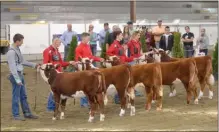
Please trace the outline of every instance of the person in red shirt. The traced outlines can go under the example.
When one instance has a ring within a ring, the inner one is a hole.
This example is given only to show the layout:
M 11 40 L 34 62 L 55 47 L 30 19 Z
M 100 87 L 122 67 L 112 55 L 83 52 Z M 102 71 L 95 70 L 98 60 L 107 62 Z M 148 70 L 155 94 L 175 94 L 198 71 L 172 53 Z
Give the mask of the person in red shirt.
M 123 35 L 121 31 L 116 31 L 113 33 L 115 38 L 116 38 L 112 44 L 111 44 L 106 53 L 107 55 L 111 56 L 115 55 L 119 57 L 122 63 L 131 62 L 134 60 L 134 57 L 130 57 L 130 58 L 126 56 L 125 51 L 125 46 L 127 45 L 123 44 L 121 46 L 120 42 L 123 38 Z
M 69 65 L 70 64 L 75 65 L 75 62 L 73 61 L 68 62 L 64 62 L 61 57 L 61 55 L 58 50 L 58 48 L 61 44 L 61 40 L 59 38 L 55 38 L 54 40 L 53 38 L 53 42 L 52 45 L 51 45 L 43 51 L 43 61 L 44 65 L 46 63 L 59 64 L 59 67 L 56 69 L 60 72 L 62 72 L 62 67 L 65 67 Z M 54 111 L 55 109 L 55 103 L 54 101 L 52 91 L 49 96 L 48 101 L 47 107 L 48 111 Z
M 90 40 L 90 34 L 85 32 L 81 34 L 81 38 L 82 40 L 79 46 L 76 48 L 75 53 L 75 61 L 78 61 L 79 57 L 84 58 L 88 58 L 94 61 L 100 62 L 104 61 L 104 59 L 99 57 L 93 56 L 90 48 L 90 45 L 88 44 Z M 88 106 L 88 101 L 87 97 L 83 97 L 80 99 L 80 103 L 81 107 L 88 107 L 89 105 Z
M 139 31 L 135 31 L 132 35 L 132 37 L 130 41 L 129 41 L 127 45 L 128 45 L 128 47 L 130 54 L 131 57 L 138 58 L 141 56 L 141 45 L 139 41 L 140 37 L 140 32 Z
M 90 34 L 88 33 L 82 33 L 81 36 L 82 41 L 81 42 L 77 48 L 76 47 L 75 54 L 75 61 L 78 61 L 79 57 L 83 58 L 87 58 L 86 57 L 94 61 L 101 62 L 99 61 L 104 61 L 104 59 L 99 57 L 93 56 L 90 48 L 90 45 L 88 44 L 90 40 Z

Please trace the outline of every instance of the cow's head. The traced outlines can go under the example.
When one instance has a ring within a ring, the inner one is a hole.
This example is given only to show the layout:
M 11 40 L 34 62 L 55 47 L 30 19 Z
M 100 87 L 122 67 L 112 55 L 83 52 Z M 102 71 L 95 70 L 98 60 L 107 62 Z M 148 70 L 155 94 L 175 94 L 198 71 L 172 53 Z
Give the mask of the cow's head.
M 53 65 L 52 63 L 47 63 L 42 65 L 39 67 L 39 68 L 41 76 L 45 82 L 49 83 L 50 85 L 49 79 L 54 78 L 58 72 L 56 69 L 61 65 L 57 64 Z
M 161 56 L 159 52 L 160 49 L 152 48 L 151 51 L 152 51 L 152 55 L 151 55 L 154 60 L 154 62 L 161 62 Z
M 105 61 L 101 63 L 102 67 L 107 68 L 109 68 L 113 66 L 120 65 L 121 63 L 120 58 L 117 56 L 106 56 L 106 61 Z
M 87 70 L 95 69 L 97 68 L 93 66 L 92 61 L 94 61 L 88 58 L 80 58 L 79 56 L 78 61 L 79 59 L 79 63 L 77 63 L 76 68 L 76 70 L 80 71 Z
M 165 51 L 163 50 L 159 50 L 159 53 L 161 57 L 159 58 L 161 58 L 161 62 L 166 62 L 170 61 L 171 57 L 170 55 L 170 51 L 169 50 Z

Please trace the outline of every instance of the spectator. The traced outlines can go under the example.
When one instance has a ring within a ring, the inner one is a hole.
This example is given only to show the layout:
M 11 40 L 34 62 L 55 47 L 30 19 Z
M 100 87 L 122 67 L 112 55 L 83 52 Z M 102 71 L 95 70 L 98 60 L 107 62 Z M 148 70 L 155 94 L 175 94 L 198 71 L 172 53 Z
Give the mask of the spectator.
M 204 52 L 206 56 L 208 53 L 209 39 L 207 35 L 206 34 L 205 28 L 202 28 L 201 31 L 200 37 L 198 37 L 197 41 L 196 45 L 197 43 L 197 49 L 199 45 L 199 52 Z
M 129 29 L 129 34 L 132 35 L 133 31 L 134 33 L 133 22 L 132 21 L 128 21 L 127 24 L 127 25 Z
M 10 74 L 8 78 L 10 81 L 12 85 L 12 114 L 14 119 L 23 121 L 25 120 L 24 118 L 20 116 L 19 109 L 19 102 L 21 103 L 21 107 L 25 118 L 37 119 L 38 117 L 32 114 L 27 101 L 27 97 L 25 84 L 23 72 L 24 67 L 22 66 L 27 66 L 29 67 L 36 68 L 40 65 L 38 64 L 26 61 L 23 56 L 19 48 L 23 43 L 24 36 L 20 34 L 15 34 L 13 38 L 13 42 L 14 42 L 7 53 L 7 59 L 10 72 Z
M 124 44 L 127 44 L 130 38 L 130 35 L 128 26 L 124 26 L 123 32 Z
M 113 43 L 116 38 L 114 34 L 114 32 L 118 31 L 122 31 L 121 30 L 117 25 L 114 25 L 113 28 L 113 32 L 110 33 L 108 37 L 108 39 L 106 45 L 106 49 L 108 49 L 112 43 Z M 120 44 L 124 44 L 124 40 L 123 38 L 120 42 Z
M 89 24 L 89 28 L 90 40 L 90 44 L 89 42 L 91 50 L 91 51 L 94 56 L 96 56 L 97 48 L 97 44 L 98 38 L 97 33 L 93 32 L 94 25 L 93 27 L 92 23 L 90 26 Z M 97 63 L 93 62 L 94 66 L 96 66 L 96 64 Z
M 152 32 L 151 29 L 147 28 L 146 29 L 146 34 L 145 32 L 146 38 L 147 50 L 148 52 L 151 47 L 151 39 L 152 35 L 151 37 Z
M 194 34 L 191 32 L 190 33 L 190 29 L 189 26 L 186 26 L 185 29 L 186 33 L 184 35 L 183 33 L 182 39 L 184 46 L 184 56 L 187 58 L 192 57 L 194 52 L 193 45 Z
M 160 44 L 159 47 L 165 51 L 167 50 L 172 51 L 173 43 L 174 41 L 172 33 L 170 33 L 170 29 L 169 26 L 166 26 L 165 29 L 165 34 L 162 35 L 160 40 Z
M 157 22 L 158 26 L 155 26 L 152 30 L 152 34 L 154 35 L 155 43 L 156 48 L 159 49 L 159 45 L 161 36 L 163 35 L 165 31 L 165 27 L 163 26 L 162 25 L 162 21 L 160 18 Z
M 102 44 L 103 45 L 105 41 L 105 37 L 106 33 L 107 32 L 111 33 L 112 32 L 109 27 L 109 24 L 108 23 L 104 23 L 104 29 L 99 32 L 99 44 L 102 48 Z
M 64 32 L 62 36 L 61 35 L 61 40 L 64 45 L 64 61 L 66 61 L 68 54 L 69 47 L 72 40 L 73 35 L 74 36 L 77 36 L 77 33 L 74 31 L 72 31 L 72 25 L 71 24 L 67 24 L 67 26 L 68 30 Z

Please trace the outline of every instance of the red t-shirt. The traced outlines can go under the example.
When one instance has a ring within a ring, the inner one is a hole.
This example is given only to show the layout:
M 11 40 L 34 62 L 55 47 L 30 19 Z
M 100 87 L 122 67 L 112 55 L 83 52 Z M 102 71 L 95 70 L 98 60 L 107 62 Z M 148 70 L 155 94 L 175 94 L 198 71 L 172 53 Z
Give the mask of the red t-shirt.
M 133 57 L 130 57 L 130 58 L 125 55 L 125 51 L 123 47 L 121 46 L 119 41 L 115 40 L 114 41 L 110 46 L 106 53 L 108 54 L 106 55 L 113 56 L 114 55 L 119 56 L 122 63 L 126 62 L 130 62 L 133 61 Z
M 86 57 L 90 59 L 93 59 L 95 61 L 99 61 L 102 59 L 99 57 L 93 56 L 90 48 L 90 45 L 86 44 L 81 42 L 79 46 L 76 48 L 75 53 L 75 61 L 79 61 L 78 60 L 79 57 L 83 58 L 87 58 Z

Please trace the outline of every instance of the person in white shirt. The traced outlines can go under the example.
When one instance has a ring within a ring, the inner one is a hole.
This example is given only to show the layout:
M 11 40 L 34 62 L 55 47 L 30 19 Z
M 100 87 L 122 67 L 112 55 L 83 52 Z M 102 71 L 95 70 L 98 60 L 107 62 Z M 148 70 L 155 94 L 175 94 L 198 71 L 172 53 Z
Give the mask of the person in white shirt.
M 206 35 L 205 30 L 206 32 L 205 28 L 202 28 L 201 30 L 201 34 L 200 35 L 197 39 L 196 47 L 198 48 L 199 46 L 199 52 L 204 52 L 206 56 L 208 53 L 209 39 L 210 38 Z

